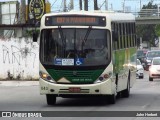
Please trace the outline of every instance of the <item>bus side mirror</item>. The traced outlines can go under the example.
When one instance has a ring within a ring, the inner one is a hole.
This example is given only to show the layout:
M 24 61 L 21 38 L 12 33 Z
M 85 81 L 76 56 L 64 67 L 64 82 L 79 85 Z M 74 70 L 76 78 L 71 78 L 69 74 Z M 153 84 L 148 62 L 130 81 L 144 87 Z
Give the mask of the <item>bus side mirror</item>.
M 36 32 L 33 32 L 33 37 L 32 35 L 33 39 L 33 42 L 37 42 L 37 40 L 38 36 Z
M 116 31 L 112 31 L 112 37 L 113 41 L 118 41 L 118 32 Z

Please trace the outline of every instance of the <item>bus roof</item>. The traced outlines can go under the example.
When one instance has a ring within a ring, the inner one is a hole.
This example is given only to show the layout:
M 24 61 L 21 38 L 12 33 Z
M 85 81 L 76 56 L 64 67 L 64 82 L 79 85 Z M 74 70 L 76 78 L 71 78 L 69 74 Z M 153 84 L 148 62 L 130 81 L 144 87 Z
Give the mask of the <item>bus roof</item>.
M 49 13 L 44 15 L 44 16 L 59 15 L 90 15 L 95 16 L 93 15 L 98 16 L 106 16 L 106 17 L 111 19 L 111 21 L 126 21 L 130 22 L 131 21 L 135 21 L 135 16 L 133 14 L 129 13 L 124 13 L 112 11 L 101 11 L 97 10 L 99 11 L 72 11 L 68 12 L 54 13 Z

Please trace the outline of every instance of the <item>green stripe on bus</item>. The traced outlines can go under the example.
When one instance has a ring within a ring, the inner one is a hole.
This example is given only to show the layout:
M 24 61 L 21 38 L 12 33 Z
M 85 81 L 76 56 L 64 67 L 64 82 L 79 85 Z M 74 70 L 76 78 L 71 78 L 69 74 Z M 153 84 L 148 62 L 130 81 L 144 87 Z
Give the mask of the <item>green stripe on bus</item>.
M 86 71 L 82 70 L 61 70 L 47 69 L 47 71 L 55 81 L 57 81 L 64 77 L 65 78 L 69 81 L 74 84 L 78 83 L 79 84 L 93 83 L 102 73 L 105 70 L 99 69 L 101 70 L 84 70 Z

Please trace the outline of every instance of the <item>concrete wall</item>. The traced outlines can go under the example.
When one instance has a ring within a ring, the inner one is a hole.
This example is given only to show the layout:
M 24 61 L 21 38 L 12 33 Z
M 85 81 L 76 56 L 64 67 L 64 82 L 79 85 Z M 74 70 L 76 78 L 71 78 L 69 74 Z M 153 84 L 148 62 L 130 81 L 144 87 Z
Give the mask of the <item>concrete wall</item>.
M 39 47 L 37 43 L 33 43 L 31 38 L 11 38 L 9 39 L 0 39 L 0 80 L 38 80 L 39 74 Z

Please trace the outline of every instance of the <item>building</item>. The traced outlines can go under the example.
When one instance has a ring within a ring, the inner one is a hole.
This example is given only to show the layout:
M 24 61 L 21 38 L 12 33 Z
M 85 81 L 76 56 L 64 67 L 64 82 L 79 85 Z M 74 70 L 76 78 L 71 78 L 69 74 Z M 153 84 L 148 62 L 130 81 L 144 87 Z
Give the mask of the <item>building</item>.
M 21 3 L 17 0 L 13 1 L 14 0 L 7 2 L 0 2 L 0 38 L 3 37 L 3 38 L 10 37 L 24 37 L 26 35 L 26 31 L 30 30 L 34 27 L 34 23 L 29 22 L 28 19 L 29 14 L 28 11 L 29 6 L 27 5 L 26 4 L 26 0 L 22 0 Z M 49 2 L 47 1 L 45 4 L 45 13 L 49 13 L 51 8 L 51 6 Z M 37 3 L 33 3 L 31 4 L 35 4 Z
M 17 1 L 4 2 L 0 2 L 0 24 L 3 25 L 9 25 L 18 24 L 18 16 L 19 12 L 18 14 L 19 10 L 18 12 L 19 6 L 19 2 L 16 0 Z M 16 33 L 15 32 L 13 29 L 7 28 L 3 29 L 3 27 L 1 27 L 0 35 L 3 36 L 7 36 L 5 37 L 10 36 L 11 36 Z

